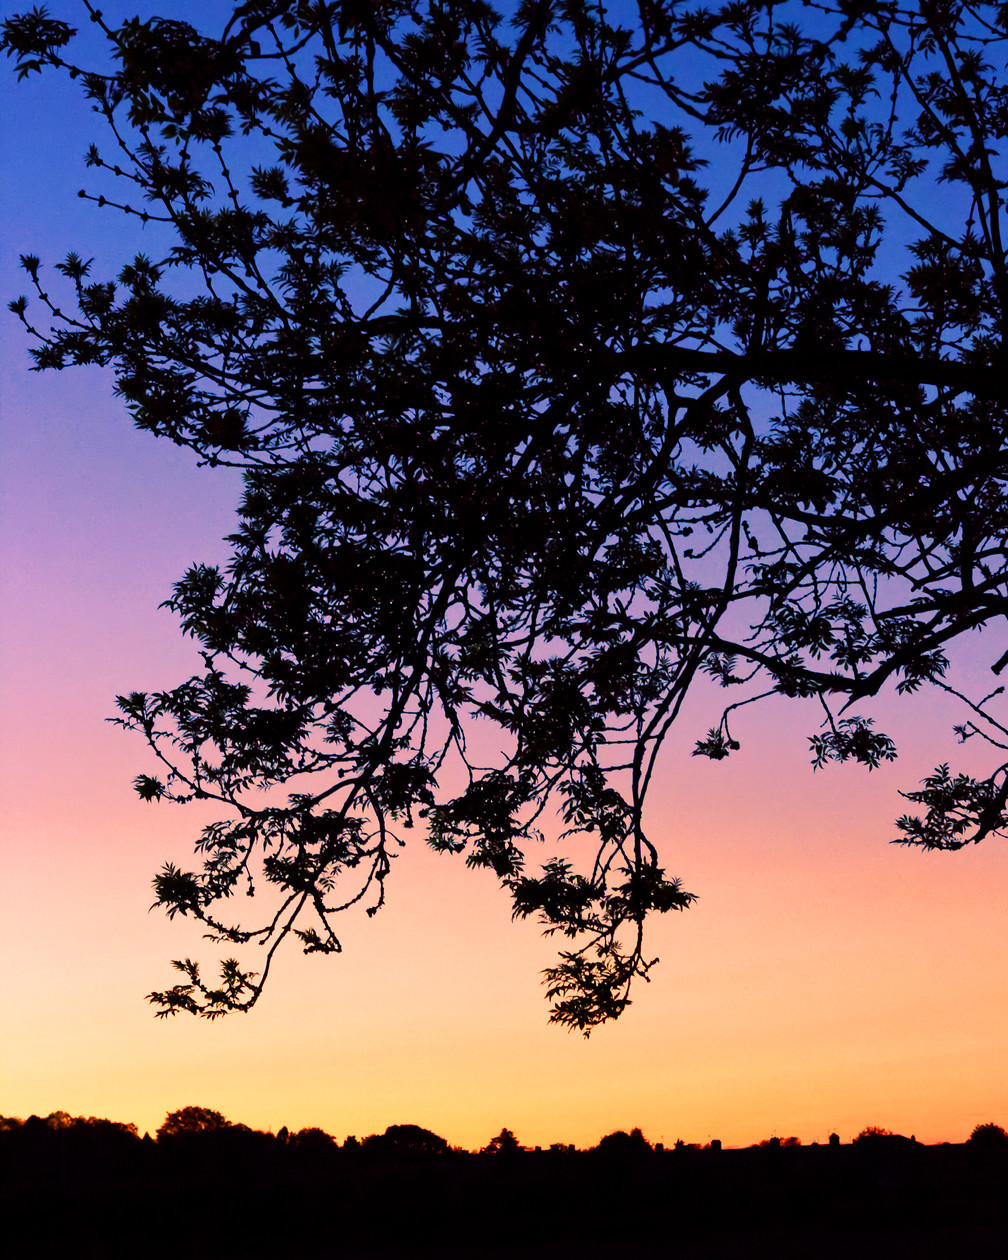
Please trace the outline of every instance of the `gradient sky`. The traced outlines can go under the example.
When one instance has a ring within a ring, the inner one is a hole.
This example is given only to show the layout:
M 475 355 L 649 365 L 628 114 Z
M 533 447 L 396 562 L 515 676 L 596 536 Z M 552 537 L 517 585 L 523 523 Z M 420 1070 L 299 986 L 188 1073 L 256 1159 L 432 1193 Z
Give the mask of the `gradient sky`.
M 668 748 L 651 803 L 650 829 L 668 867 L 700 901 L 654 927 L 651 947 L 663 960 L 623 1018 L 586 1039 L 550 1026 L 538 974 L 554 955 L 532 924 L 515 925 L 492 877 L 417 846 L 397 861 L 382 914 L 344 923 L 344 955 L 321 960 L 286 951 L 255 1011 L 218 1022 L 157 1021 L 143 995 L 173 982 L 167 960 L 192 952 L 213 960 L 189 925 L 149 912 L 152 874 L 167 857 L 186 862 L 203 817 L 196 810 L 140 803 L 129 784 L 147 765 L 142 742 L 107 723 L 117 692 L 174 684 L 195 666 L 195 653 L 159 605 L 189 562 L 221 558 L 239 485 L 229 473 L 196 469 L 192 456 L 135 431 L 100 370 L 29 376 L 27 346 L 13 315 L 0 326 L 0 1013 L 0 1114 L 94 1113 L 154 1131 L 168 1110 L 199 1103 L 260 1129 L 320 1125 L 340 1139 L 411 1121 L 473 1148 L 507 1125 L 526 1143 L 595 1143 L 604 1132 L 639 1125 L 650 1139 L 749 1143 L 774 1134 L 823 1141 L 833 1129 L 846 1141 L 871 1123 L 931 1141 L 962 1141 L 979 1121 L 1008 1122 L 1007 849 L 996 840 L 960 854 L 927 854 L 890 845 L 899 795 L 943 759 L 970 768 L 949 729 L 957 714 L 944 697 L 929 693 L 880 710 L 879 724 L 898 740 L 902 760 L 870 774 L 856 766 L 811 773 L 806 746 L 817 712 L 782 700 L 737 722 L 743 751 L 722 765 L 689 757 L 693 742 L 716 718 L 717 696 L 696 696 Z M 55 262 L 69 249 L 115 259 L 123 247 L 123 222 L 77 199 L 87 142 L 99 134 L 81 100 L 47 78 L 18 86 L 6 66 L 0 79 L 3 127 L 0 285 L 4 304 L 26 287 L 15 258 L 28 251 Z M 1005 646 L 1000 625 L 958 653 L 953 681 L 981 692 Z M 79 4 L 50 4 L 52 15 L 80 22 Z

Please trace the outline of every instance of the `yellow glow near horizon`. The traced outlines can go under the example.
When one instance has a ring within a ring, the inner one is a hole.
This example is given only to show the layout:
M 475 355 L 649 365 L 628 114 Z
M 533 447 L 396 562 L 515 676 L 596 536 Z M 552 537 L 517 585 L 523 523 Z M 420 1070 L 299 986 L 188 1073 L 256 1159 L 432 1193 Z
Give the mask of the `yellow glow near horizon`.
M 215 1023 L 155 1020 L 142 994 L 167 978 L 166 959 L 188 952 L 214 958 L 190 927 L 148 913 L 150 872 L 173 847 L 183 853 L 196 825 L 186 812 L 134 802 L 126 788 L 137 750 L 112 728 L 80 728 L 76 759 L 63 767 L 66 796 L 57 796 L 46 764 L 25 765 L 17 800 L 5 796 L 5 835 L 19 839 L 5 860 L 2 997 L 9 1031 L 3 1043 L 1 1112 L 101 1114 L 154 1131 L 168 1110 L 200 1103 L 257 1128 L 320 1126 L 339 1138 L 382 1131 L 389 1123 L 418 1123 L 467 1148 L 480 1147 L 505 1124 L 526 1144 L 594 1144 L 605 1132 L 639 1125 L 652 1141 L 721 1141 L 743 1146 L 775 1134 L 822 1142 L 835 1129 L 846 1142 L 869 1123 L 914 1135 L 921 1141 L 964 1140 L 976 1123 L 1008 1117 L 1003 1065 L 1008 1026 L 1003 967 L 1005 853 L 994 844 L 956 855 L 925 855 L 884 844 L 899 766 L 875 776 L 843 769 L 813 776 L 801 767 L 800 722 L 778 715 L 734 764 L 720 766 L 672 757 L 658 806 L 666 821 L 651 827 L 673 870 L 701 897 L 694 909 L 661 922 L 652 943 L 663 959 L 622 1020 L 584 1039 L 550 1026 L 537 974 L 553 955 L 532 924 L 515 924 L 491 877 L 419 847 L 398 859 L 385 912 L 346 924 L 344 955 L 330 960 L 285 956 L 255 1012 Z

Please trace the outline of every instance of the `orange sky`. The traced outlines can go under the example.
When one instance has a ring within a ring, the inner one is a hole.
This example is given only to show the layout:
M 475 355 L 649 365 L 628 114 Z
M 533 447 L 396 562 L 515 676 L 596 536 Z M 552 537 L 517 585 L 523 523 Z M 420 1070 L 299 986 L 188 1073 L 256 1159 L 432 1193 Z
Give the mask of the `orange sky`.
M 0 561 L 3 589 L 0 611 L 0 1113 L 21 1116 L 58 1110 L 129 1120 L 152 1132 L 168 1110 L 199 1103 L 258 1128 L 322 1126 L 340 1139 L 406 1121 L 423 1125 L 464 1146 L 480 1146 L 505 1124 L 525 1143 L 592 1143 L 609 1130 L 639 1125 L 650 1139 L 749 1143 L 774 1134 L 823 1141 L 834 1128 L 845 1142 L 869 1123 L 928 1141 L 963 1140 L 979 1121 L 1008 1122 L 1007 848 L 996 840 L 961 854 L 925 854 L 889 846 L 898 794 L 945 758 L 958 765 L 950 706 L 932 695 L 908 700 L 884 726 L 901 744 L 902 761 L 871 774 L 849 766 L 811 774 L 806 741 L 818 718 L 783 701 L 736 724 L 743 751 L 722 765 L 690 758 L 692 744 L 714 714 L 699 699 L 668 749 L 649 820 L 669 870 L 701 898 L 694 908 L 656 925 L 651 942 L 662 961 L 623 1019 L 585 1039 L 549 1026 L 538 974 L 554 955 L 532 924 L 515 925 L 491 877 L 418 848 L 401 858 L 389 884 L 389 907 L 373 920 L 346 924 L 343 956 L 327 960 L 286 953 L 255 1012 L 215 1023 L 155 1020 L 143 994 L 172 982 L 167 960 L 191 951 L 212 959 L 187 925 L 149 913 L 151 876 L 165 858 L 186 859 L 200 822 L 196 813 L 140 803 L 129 784 L 146 767 L 140 742 L 105 723 L 117 692 L 178 682 L 193 659 L 170 615 L 156 609 L 188 562 L 218 555 L 236 490 L 221 473 L 197 472 L 184 454 L 133 432 L 100 372 L 27 379 L 25 349 L 12 318 L 0 337 Z M 40 110 L 38 90 L 5 84 L 3 237 L 20 249 L 60 256 L 91 210 L 72 199 L 81 173 L 50 158 L 66 120 Z M 957 676 L 986 686 L 986 664 L 1005 648 L 999 626 L 959 659 Z M 8 258 L 0 268 L 4 301 L 21 287 Z
M 185 858 L 200 819 L 189 810 L 140 803 L 128 786 L 145 761 L 137 740 L 105 723 L 115 691 L 178 680 L 190 659 L 170 616 L 155 607 L 186 560 L 212 555 L 228 525 L 231 486 L 129 428 L 94 380 L 71 396 L 60 378 L 43 378 L 29 395 L 18 378 L 6 382 L 5 413 L 33 415 L 28 436 L 7 433 L 5 456 L 2 790 L 0 1113 L 24 1115 L 61 1109 L 157 1126 L 167 1110 L 196 1102 L 259 1128 L 318 1124 L 340 1138 L 403 1122 L 422 1123 L 462 1146 L 480 1145 L 506 1124 L 526 1143 L 592 1143 L 612 1128 L 640 1125 L 650 1139 L 748 1143 L 775 1133 L 822 1141 L 835 1128 L 846 1141 L 869 1123 L 932 1140 L 963 1140 L 977 1122 L 1008 1118 L 1005 896 L 1008 855 L 997 841 L 960 854 L 928 854 L 889 846 L 897 791 L 955 751 L 948 731 L 954 711 L 933 697 L 916 697 L 897 709 L 902 761 L 872 774 L 851 766 L 811 773 L 805 749 L 816 715 L 779 702 L 739 724 L 743 752 L 720 765 L 689 757 L 692 739 L 710 723 L 700 700 L 668 754 L 652 804 L 652 834 L 699 903 L 657 926 L 652 944 L 663 960 L 622 1021 L 585 1039 L 550 1026 L 537 974 L 552 956 L 532 925 L 514 925 L 491 877 L 419 848 L 398 860 L 386 912 L 347 924 L 342 957 L 316 960 L 288 953 L 254 1013 L 216 1023 L 155 1021 L 143 994 L 170 981 L 168 958 L 204 949 L 189 926 L 148 913 L 151 874 L 166 857 Z

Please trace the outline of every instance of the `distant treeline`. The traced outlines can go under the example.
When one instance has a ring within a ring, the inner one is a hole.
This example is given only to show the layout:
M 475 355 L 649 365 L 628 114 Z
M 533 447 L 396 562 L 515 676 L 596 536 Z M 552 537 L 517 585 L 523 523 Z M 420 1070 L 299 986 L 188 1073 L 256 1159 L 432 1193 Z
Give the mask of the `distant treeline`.
M 195 1138 L 218 1141 L 225 1132 L 231 1145 L 272 1143 L 290 1151 L 305 1151 L 314 1155 L 340 1150 L 345 1154 L 367 1153 L 418 1156 L 457 1154 L 511 1154 L 543 1151 L 543 1147 L 524 1147 L 509 1128 L 503 1129 L 476 1152 L 450 1145 L 446 1139 L 423 1127 L 411 1124 L 393 1124 L 382 1133 L 364 1137 L 348 1136 L 342 1144 L 320 1127 L 309 1127 L 291 1132 L 284 1125 L 276 1135 L 228 1120 L 221 1112 L 200 1106 L 189 1106 L 168 1113 L 156 1133 L 156 1140 L 163 1148 L 181 1140 L 188 1144 Z M 0 1116 L 0 1143 L 10 1142 L 9 1135 L 21 1132 L 45 1142 L 44 1134 L 74 1135 L 79 1140 L 122 1146 L 141 1141 L 136 1124 L 95 1117 L 74 1116 L 58 1110 L 45 1117 L 31 1116 L 28 1120 Z M 602 1137 L 597 1145 L 586 1150 L 630 1157 L 666 1151 L 663 1143 L 649 1143 L 639 1127 L 627 1131 L 617 1130 Z M 1008 1131 L 994 1122 L 976 1125 L 967 1140 L 986 1149 L 1008 1148 Z M 878 1126 L 867 1126 L 853 1139 L 853 1143 L 872 1143 L 891 1138 L 891 1144 L 917 1141 Z M 771 1136 L 746 1149 L 801 1148 L 801 1138 Z M 718 1139 L 704 1145 L 677 1140 L 670 1149 L 676 1151 L 723 1150 Z M 552 1153 L 576 1153 L 578 1147 L 556 1142 L 547 1148 Z M 832 1134 L 829 1145 L 840 1144 L 839 1135 Z
M 479 1151 L 463 1151 L 425 1128 L 405 1123 L 341 1144 L 318 1127 L 271 1134 L 230 1122 L 210 1108 L 187 1107 L 169 1114 L 154 1138 L 140 1135 L 134 1125 L 58 1112 L 44 1118 L 0 1119 L 0 1200 L 7 1256 L 133 1256 L 584 1256 L 765 1254 L 745 1249 L 754 1239 L 776 1256 L 890 1255 L 939 1256 L 1008 1254 L 1008 1134 L 997 1124 L 979 1125 L 965 1143 L 931 1146 L 872 1127 L 850 1142 L 803 1146 L 795 1139 L 770 1138 L 751 1148 L 722 1150 L 720 1144 L 652 1146 L 638 1129 L 608 1134 L 588 1151 L 558 1143 L 544 1149 L 523 1147 L 506 1127 Z

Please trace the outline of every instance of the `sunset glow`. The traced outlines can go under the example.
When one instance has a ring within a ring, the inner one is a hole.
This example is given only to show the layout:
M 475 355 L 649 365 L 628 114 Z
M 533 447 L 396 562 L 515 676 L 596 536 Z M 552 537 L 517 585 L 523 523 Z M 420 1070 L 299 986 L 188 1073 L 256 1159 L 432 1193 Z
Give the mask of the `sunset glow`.
M 650 797 L 650 835 L 697 904 L 652 926 L 651 952 L 662 958 L 624 1016 L 586 1039 L 550 1026 L 539 974 L 556 953 L 532 923 L 516 923 L 492 876 L 426 850 L 418 830 L 394 866 L 385 910 L 343 923 L 343 954 L 326 960 L 281 950 L 271 984 L 252 1013 L 216 1021 L 156 1020 L 144 995 L 172 983 L 169 958 L 218 956 L 187 922 L 150 912 L 152 875 L 167 858 L 191 863 L 192 838 L 213 813 L 140 802 L 130 782 L 149 767 L 140 742 L 108 722 L 118 693 L 175 683 L 199 662 L 161 602 L 189 562 L 222 559 L 240 486 L 234 474 L 198 467 L 190 454 L 135 431 L 102 370 L 30 375 L 28 349 L 14 316 L 7 316 L 0 342 L 0 960 L 0 1114 L 24 1117 L 58 1110 L 131 1122 L 153 1133 L 168 1111 L 197 1103 L 261 1130 L 321 1126 L 340 1140 L 411 1122 L 475 1149 L 507 1125 L 524 1144 L 592 1144 L 611 1130 L 639 1126 L 650 1140 L 750 1144 L 774 1134 L 821 1142 L 877 1124 L 927 1143 L 964 1141 L 978 1122 L 1008 1123 L 1008 975 L 1005 968 L 1008 853 L 997 839 L 959 853 L 928 853 L 889 845 L 904 791 L 944 760 L 968 767 L 972 750 L 955 748 L 956 708 L 937 690 L 879 702 L 875 714 L 900 747 L 900 760 L 870 773 L 855 765 L 812 772 L 807 741 L 820 722 L 817 707 L 780 700 L 739 719 L 740 754 L 721 765 L 689 754 L 721 709 L 717 696 L 696 695 L 663 755 L 663 776 Z M 58 258 L 70 247 L 96 254 L 116 221 L 76 198 L 90 126 L 87 109 L 47 78 L 18 85 L 6 66 L 0 82 L 5 180 L 0 227 L 3 304 L 24 288 L 18 253 Z M 989 690 L 987 664 L 1000 654 L 985 638 L 981 669 L 965 646 L 953 660 L 952 683 Z M 53 15 L 80 22 L 76 4 L 50 4 Z

